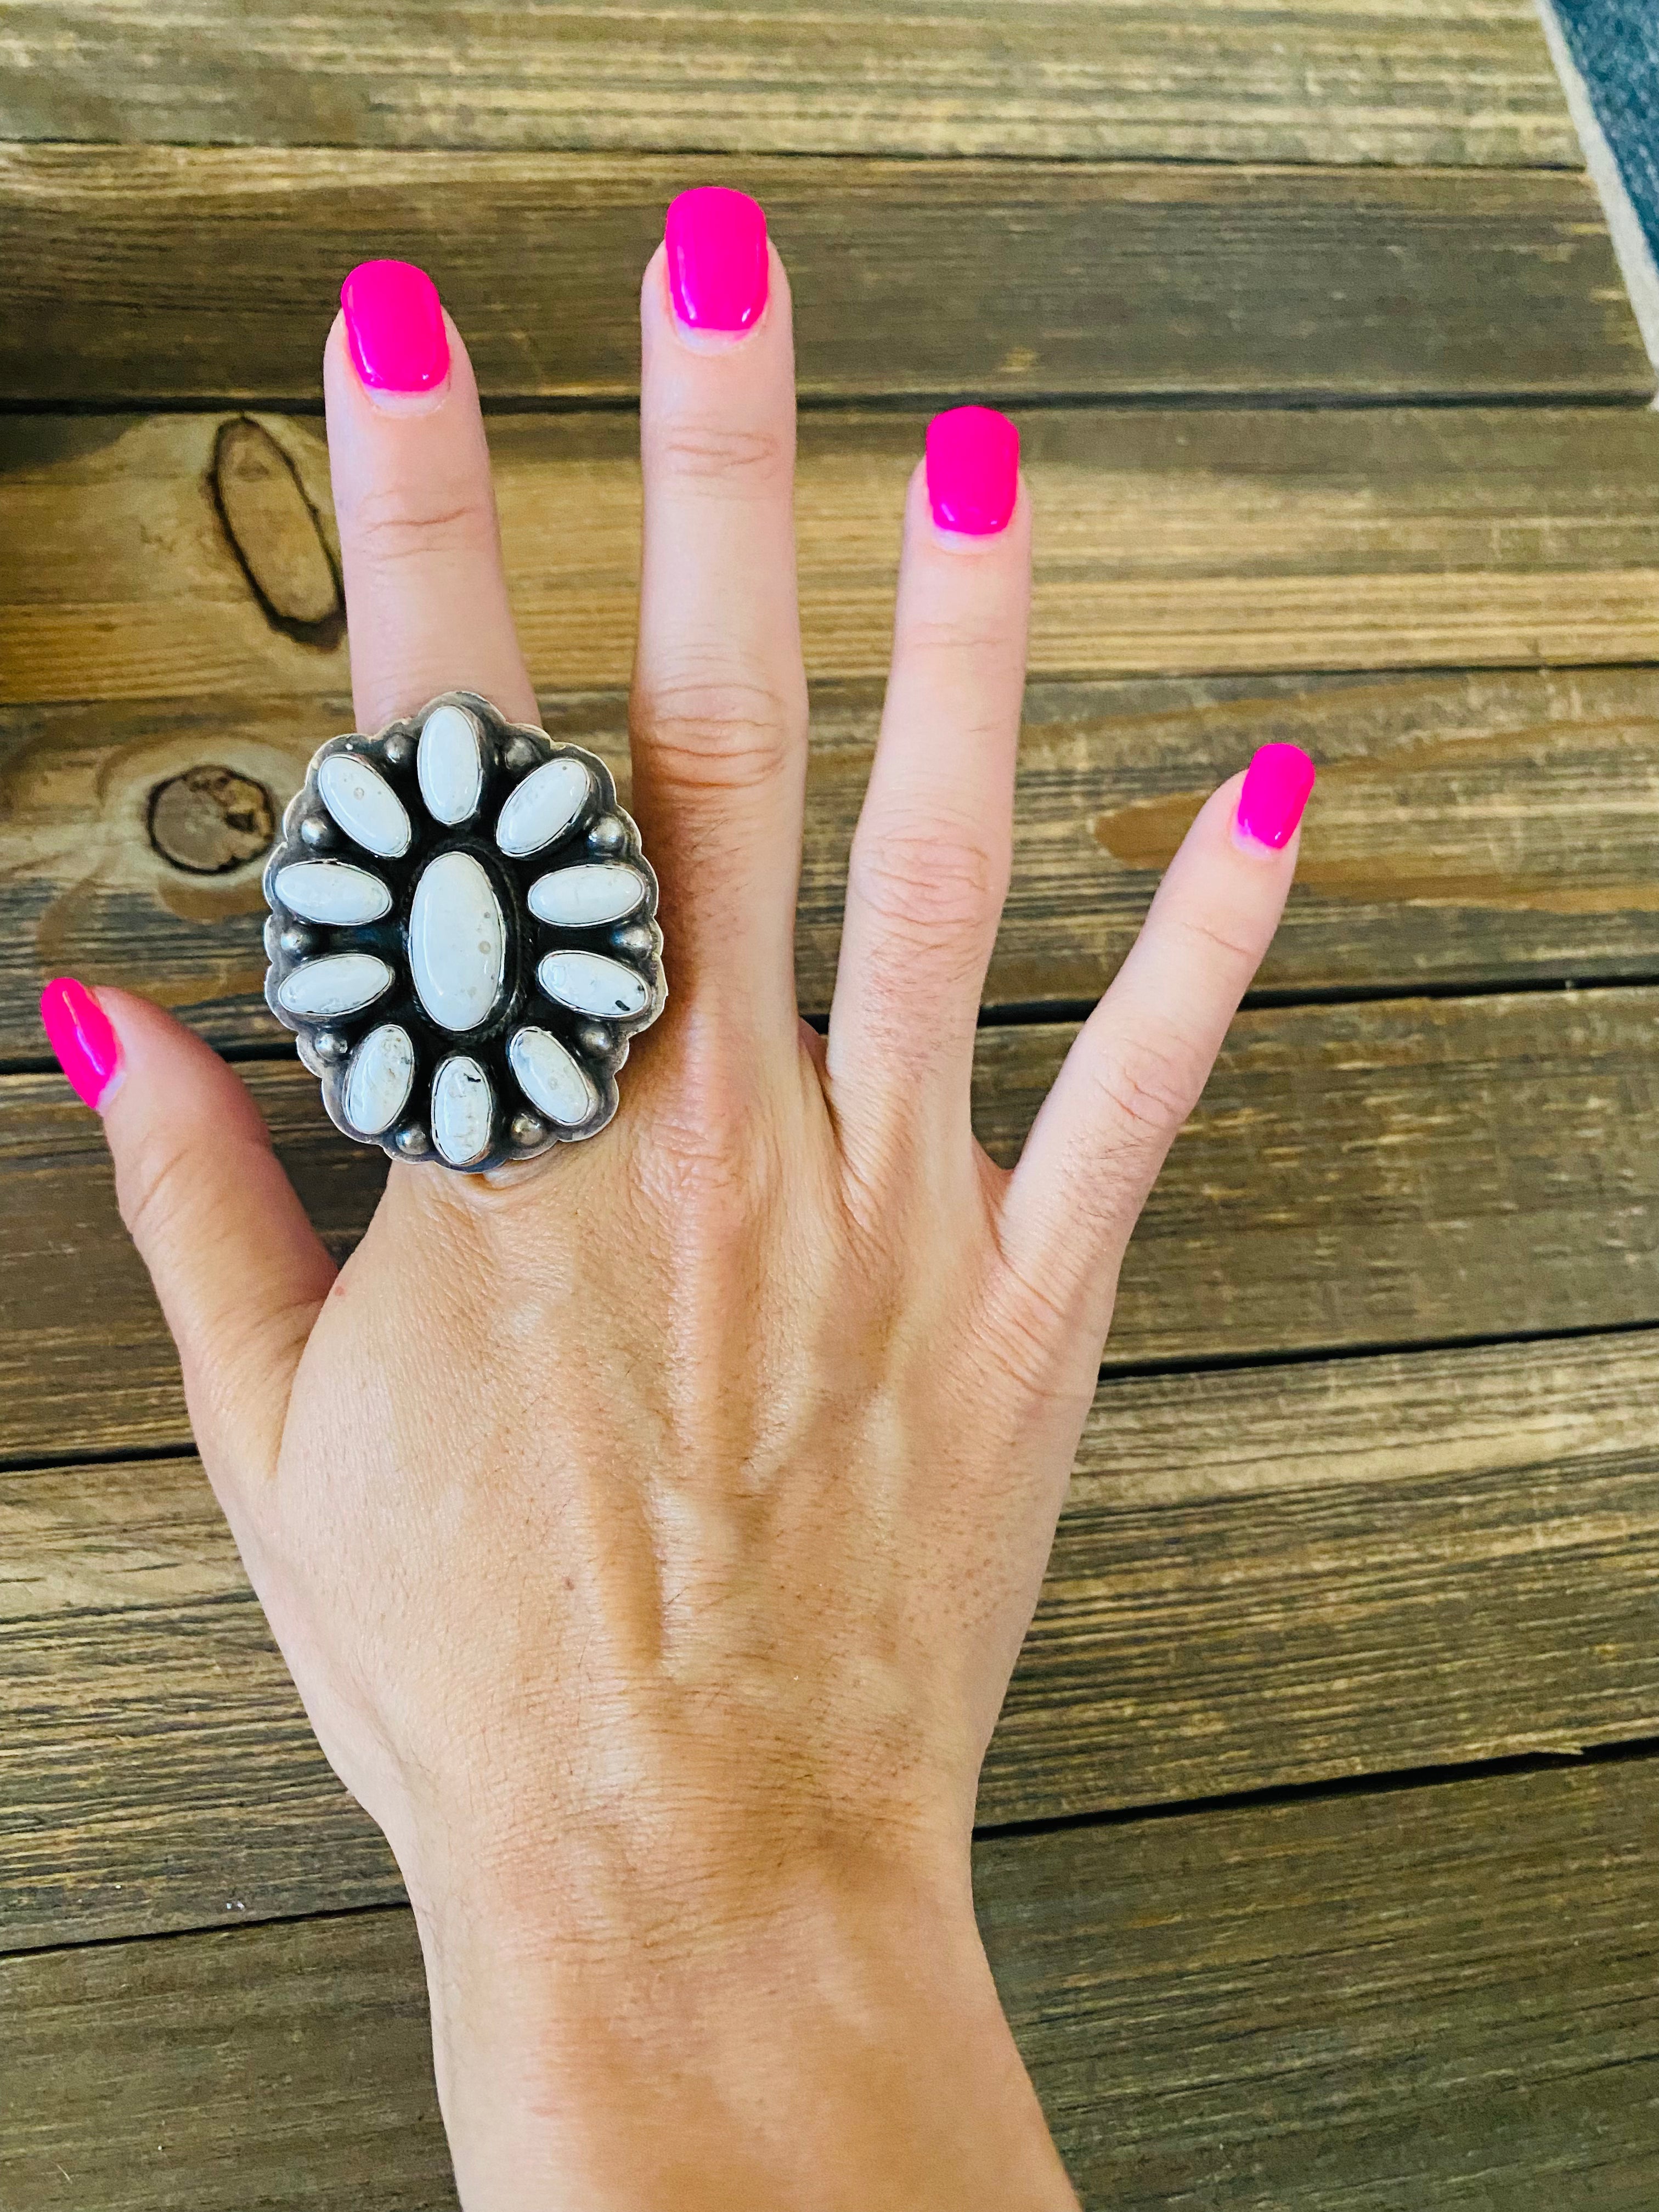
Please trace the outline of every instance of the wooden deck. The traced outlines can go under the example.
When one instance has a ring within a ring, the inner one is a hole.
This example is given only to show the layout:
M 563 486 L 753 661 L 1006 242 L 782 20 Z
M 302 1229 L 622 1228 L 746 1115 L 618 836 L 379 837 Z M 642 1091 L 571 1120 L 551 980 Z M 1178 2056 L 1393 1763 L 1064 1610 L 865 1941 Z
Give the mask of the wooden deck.
M 46 1059 L 33 996 L 58 969 L 152 991 L 242 1060 L 320 1225 L 344 1249 L 374 1203 L 379 1161 L 337 1140 L 259 998 L 262 851 L 316 741 L 349 723 L 346 650 L 319 415 L 319 353 L 343 269 L 371 251 L 422 259 L 466 329 L 489 404 L 514 601 L 549 723 L 621 763 L 636 563 L 635 286 L 671 191 L 714 177 L 757 191 L 791 266 L 800 331 L 802 611 L 817 711 L 799 951 L 804 1004 L 827 1002 L 845 854 L 878 708 L 903 478 L 933 405 L 984 397 L 1017 414 L 1037 506 L 1038 578 L 1014 882 L 981 1032 L 980 1127 L 1007 1157 L 1082 1010 L 1111 974 L 1200 793 L 1269 735 L 1308 744 L 1322 765 L 1285 927 L 1140 1229 L 1046 1591 L 984 1774 L 977 1887 L 1000 1984 L 1087 2204 L 1362 2212 L 1652 2212 L 1659 2191 L 1659 447 L 1649 366 L 1528 0 L 1009 1 L 609 6 L 414 0 L 380 14 L 330 0 L 3 0 L 0 40 L 0 2203 L 7 2212 L 410 2212 L 451 2204 L 411 1925 L 387 1853 L 318 1754 L 193 1459 L 171 1350 L 116 1216 L 100 1137 Z

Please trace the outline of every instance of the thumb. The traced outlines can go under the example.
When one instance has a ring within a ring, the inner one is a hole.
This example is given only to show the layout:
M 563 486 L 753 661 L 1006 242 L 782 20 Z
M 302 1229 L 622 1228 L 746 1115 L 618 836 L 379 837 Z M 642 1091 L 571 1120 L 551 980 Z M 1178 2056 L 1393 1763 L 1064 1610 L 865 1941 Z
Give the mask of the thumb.
M 114 1164 L 119 1211 L 147 1267 L 180 1358 L 190 1417 L 208 1473 L 222 1496 L 268 1475 L 276 1464 L 295 1369 L 337 1271 L 274 1153 L 264 1120 L 242 1081 L 203 1041 L 149 1002 L 118 990 L 92 991 L 63 977 L 46 986 L 40 1008 L 49 1041 L 76 1093 L 101 1116 Z

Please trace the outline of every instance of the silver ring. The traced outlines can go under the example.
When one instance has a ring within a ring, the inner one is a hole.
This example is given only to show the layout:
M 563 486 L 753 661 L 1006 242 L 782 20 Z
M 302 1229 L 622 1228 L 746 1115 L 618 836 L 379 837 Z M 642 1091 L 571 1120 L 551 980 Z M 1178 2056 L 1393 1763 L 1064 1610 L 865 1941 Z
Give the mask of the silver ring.
M 351 733 L 325 742 L 313 759 L 265 867 L 267 1004 L 320 1083 L 328 1114 L 345 1135 L 402 1158 L 477 1173 L 597 1133 L 617 1109 L 617 1076 L 633 1036 L 657 1018 L 665 1001 L 656 879 L 604 762 L 534 727 L 511 722 L 480 695 L 457 690 L 370 736 Z

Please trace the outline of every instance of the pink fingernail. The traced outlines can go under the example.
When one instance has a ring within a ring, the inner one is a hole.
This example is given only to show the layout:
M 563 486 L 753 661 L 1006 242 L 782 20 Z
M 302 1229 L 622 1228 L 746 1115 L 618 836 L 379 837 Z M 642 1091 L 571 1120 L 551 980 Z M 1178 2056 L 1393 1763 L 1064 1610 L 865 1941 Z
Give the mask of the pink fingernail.
M 1273 850 L 1283 849 L 1297 827 L 1316 779 L 1316 769 L 1310 755 L 1291 743 L 1273 743 L 1258 749 L 1249 765 L 1237 803 L 1236 822 L 1239 834 Z
M 439 294 L 430 277 L 416 265 L 381 258 L 358 264 L 346 277 L 340 290 L 349 350 L 358 376 L 368 389 L 404 393 L 428 392 L 441 385 L 449 372 L 450 351 Z
M 678 195 L 667 209 L 665 234 L 671 297 L 677 319 L 688 329 L 730 333 L 745 331 L 760 319 L 769 295 L 769 270 L 765 216 L 758 203 L 740 191 L 716 185 L 692 188 Z
M 81 1100 L 93 1110 L 101 1112 L 118 1087 L 123 1073 L 119 1044 L 110 1021 L 91 994 L 75 979 L 62 976 L 49 982 L 41 994 L 40 1014 L 47 1037 L 64 1073 Z
M 1015 424 L 998 411 L 972 404 L 944 412 L 932 418 L 926 436 L 926 470 L 927 488 L 934 524 L 942 528 L 977 536 L 996 534 L 1006 527 L 1012 514 L 1018 493 L 1019 439 Z

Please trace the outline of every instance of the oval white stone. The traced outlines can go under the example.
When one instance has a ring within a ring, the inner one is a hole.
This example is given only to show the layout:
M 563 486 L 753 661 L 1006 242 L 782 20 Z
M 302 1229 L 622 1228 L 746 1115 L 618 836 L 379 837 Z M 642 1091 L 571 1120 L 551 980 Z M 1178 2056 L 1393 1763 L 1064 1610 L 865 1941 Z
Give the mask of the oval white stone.
M 443 1061 L 433 1080 L 431 1100 L 432 1138 L 441 1156 L 451 1166 L 464 1167 L 483 1157 L 490 1146 L 493 1097 L 485 1071 L 470 1057 L 456 1055 Z
M 390 911 L 392 902 L 389 887 L 372 872 L 344 862 L 313 860 L 291 863 L 279 870 L 275 880 L 276 895 L 291 912 L 308 921 L 333 925 L 364 924 L 380 919 Z
M 372 1030 L 356 1049 L 350 1064 L 344 1091 L 344 1110 L 351 1128 L 366 1136 L 379 1136 L 399 1117 L 408 1099 L 414 1076 L 415 1059 L 413 1046 L 406 1032 L 398 1024 L 386 1023 Z
M 606 1018 L 636 1015 L 651 1003 L 648 982 L 633 969 L 616 961 L 592 953 L 567 951 L 550 953 L 540 962 L 536 975 L 544 994 L 574 1011 Z
M 451 703 L 436 708 L 422 726 L 417 755 L 417 778 L 423 801 L 433 818 L 449 826 L 469 820 L 477 808 L 483 787 L 483 759 L 477 729 L 471 714 Z
M 392 981 L 392 970 L 383 960 L 368 953 L 353 952 L 313 960 L 294 969 L 278 988 L 278 1000 L 285 1010 L 303 1018 L 334 1017 L 355 1012 L 379 997 Z
M 408 849 L 411 833 L 407 812 L 394 792 L 370 763 L 347 754 L 329 755 L 318 771 L 318 789 L 326 808 L 338 825 L 357 843 L 380 857 L 399 857 Z
M 473 1030 L 487 1018 L 499 994 L 504 972 L 507 939 L 504 916 L 486 870 L 472 854 L 453 850 L 439 854 L 421 873 L 411 905 L 409 930 L 410 971 L 422 1005 L 436 1024 L 454 1033 Z
M 528 1025 L 514 1031 L 508 1046 L 509 1062 L 519 1085 L 530 1102 L 553 1121 L 573 1127 L 588 1119 L 598 1103 L 598 1094 L 586 1072 L 556 1036 L 541 1029 Z
M 532 886 L 527 897 L 532 913 L 550 924 L 581 927 L 619 920 L 636 908 L 646 894 L 645 878 L 633 867 L 611 864 L 583 864 L 543 875 Z
M 496 842 L 501 851 L 512 857 L 523 857 L 540 850 L 572 825 L 588 799 L 591 786 L 589 773 L 582 763 L 567 756 L 544 763 L 523 780 L 511 793 L 501 810 L 496 827 Z

